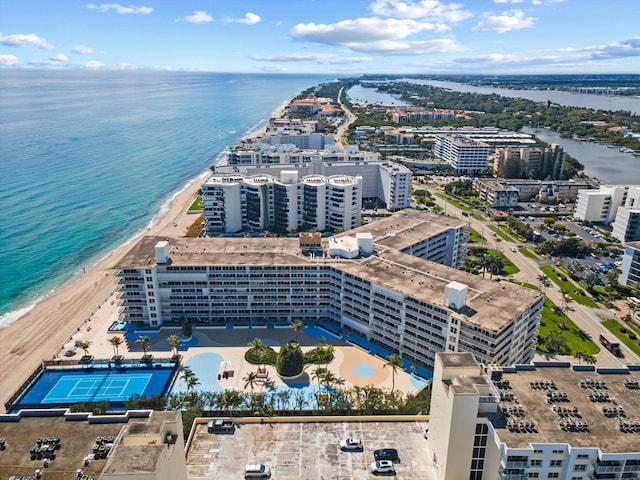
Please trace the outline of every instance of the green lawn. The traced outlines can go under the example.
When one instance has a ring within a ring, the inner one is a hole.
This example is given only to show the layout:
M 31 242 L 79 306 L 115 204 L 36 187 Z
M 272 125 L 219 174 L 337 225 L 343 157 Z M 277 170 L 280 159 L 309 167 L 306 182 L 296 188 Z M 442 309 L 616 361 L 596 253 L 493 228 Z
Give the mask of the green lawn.
M 554 311 L 555 304 L 545 296 L 545 302 L 542 313 L 541 324 L 539 331 L 539 337 L 544 338 L 548 336 L 551 331 L 558 331 L 566 340 L 566 351 L 559 353 L 570 354 L 580 351 L 590 355 L 595 355 L 600 351 L 600 347 L 594 342 L 582 331 L 564 314 L 559 314 Z M 538 342 L 536 349 L 547 353 L 546 347 Z M 566 325 L 566 329 L 561 328 L 563 320 Z
M 520 269 L 510 261 L 507 257 L 503 255 L 502 257 L 504 266 L 502 272 L 506 274 L 515 274 L 521 271 Z M 499 251 L 492 249 L 487 249 L 487 253 L 488 253 L 495 257 L 499 255 Z
M 629 338 L 629 324 L 622 325 L 618 320 L 612 318 L 604 321 L 601 323 L 610 331 L 623 343 L 632 350 L 635 354 L 640 355 L 640 347 L 638 339 L 633 339 Z M 624 334 L 621 330 L 622 328 L 626 328 L 628 332 Z M 633 332 L 638 336 L 638 331 L 637 333 L 634 328 Z
M 496 233 L 501 239 L 510 242 L 515 242 L 519 241 L 515 239 L 501 228 L 492 225 L 488 225 L 488 228 L 492 231 Z
M 597 308 L 598 306 L 595 302 L 584 293 L 580 287 L 576 287 L 564 274 L 566 280 L 562 280 L 558 275 L 558 270 L 552 265 L 541 266 L 540 268 L 547 276 L 563 290 L 568 292 L 569 297 L 579 304 L 593 308 Z
M 202 197 L 198 196 L 191 205 L 188 210 L 191 211 L 201 211 L 203 210 L 202 201 Z
M 472 243 L 479 243 L 483 241 L 483 240 L 486 241 L 479 232 L 472 228 L 470 228 L 469 238 L 469 242 Z
M 539 257 L 533 252 L 529 249 L 525 247 L 521 248 L 520 247 L 519 251 L 522 255 L 528 258 L 536 260 L 537 259 L 539 259 Z
M 444 194 L 438 193 L 435 194 L 435 195 L 456 207 L 462 210 L 468 210 L 474 208 L 468 204 L 464 203 L 461 202 L 456 199 Z

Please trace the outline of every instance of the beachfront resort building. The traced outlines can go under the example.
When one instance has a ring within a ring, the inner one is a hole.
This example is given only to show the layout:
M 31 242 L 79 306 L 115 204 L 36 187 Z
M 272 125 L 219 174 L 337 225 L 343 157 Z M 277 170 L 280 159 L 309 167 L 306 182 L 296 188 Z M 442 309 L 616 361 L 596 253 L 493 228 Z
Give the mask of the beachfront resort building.
M 397 211 L 410 206 L 412 173 L 408 168 L 394 162 L 322 162 L 320 157 L 314 157 L 302 164 L 222 166 L 202 185 L 204 214 L 208 234 L 230 233 L 242 231 L 259 232 L 266 230 L 283 233 L 289 229 L 304 231 L 315 229 L 322 231 L 347 231 L 360 225 L 363 201 L 372 202 L 391 211 Z
M 324 149 L 304 149 L 292 144 L 280 143 L 273 145 L 262 141 L 262 143 L 238 144 L 226 154 L 226 164 L 234 166 L 289 164 L 304 164 L 310 162 L 315 158 L 320 158 L 322 162 L 328 163 L 343 162 L 371 162 L 380 160 L 380 153 L 359 150 L 357 146 L 346 146 L 342 148 L 325 144 Z
M 640 383 L 640 370 L 631 368 L 603 369 L 559 363 L 539 363 L 502 367 L 490 364 L 480 365 L 470 353 L 446 353 L 436 353 L 427 445 L 439 480 L 481 479 L 522 480 L 534 478 L 572 480 L 614 479 L 640 479 L 640 405 L 638 398 Z
M 434 155 L 438 158 L 445 160 L 458 174 L 472 174 L 484 171 L 489 167 L 490 156 L 493 151 L 493 147 L 487 143 L 461 135 L 437 135 L 434 146 Z
M 321 175 L 306 175 L 300 179 L 296 170 L 281 170 L 279 176 L 263 173 L 247 176 L 239 173 L 229 174 L 215 174 L 202 185 L 202 202 L 207 230 L 207 234 L 232 233 L 243 231 L 256 233 L 267 231 L 283 233 L 289 229 L 298 230 L 341 231 L 353 229 L 361 224 L 362 185 L 362 177 L 342 175 L 325 176 Z
M 470 351 L 482 362 L 505 364 L 528 362 L 533 358 L 543 300 L 538 292 L 507 282 L 495 282 L 456 269 L 466 257 L 468 225 L 461 221 L 420 211 L 406 210 L 334 237 L 333 242 L 348 236 L 356 238 L 360 252 L 357 258 L 345 253 L 353 250 L 334 242 L 330 251 L 329 240 L 318 235 L 312 238 L 222 238 L 172 239 L 170 243 L 159 237 L 145 237 L 117 264 L 121 305 L 121 320 L 149 328 L 179 324 L 184 318 L 202 326 L 289 324 L 296 318 L 338 334 L 348 333 L 352 342 L 380 352 L 397 352 L 407 361 L 428 369 L 432 369 L 435 351 Z

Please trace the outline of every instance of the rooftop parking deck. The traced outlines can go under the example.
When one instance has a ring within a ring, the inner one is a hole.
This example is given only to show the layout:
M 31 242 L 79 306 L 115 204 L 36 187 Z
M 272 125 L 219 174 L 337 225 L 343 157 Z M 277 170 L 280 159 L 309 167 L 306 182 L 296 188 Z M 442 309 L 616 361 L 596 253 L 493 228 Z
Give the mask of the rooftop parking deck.
M 300 417 L 272 419 L 263 424 L 257 419 L 248 419 L 249 423 L 239 418 L 234 434 L 207 434 L 206 423 L 199 424 L 189 450 L 187 460 L 188 476 L 189 480 L 221 480 L 242 478 L 244 464 L 264 464 L 269 466 L 272 472 L 271 480 L 282 479 L 310 480 L 331 479 L 357 479 L 376 478 L 368 468 L 374 460 L 373 450 L 383 448 L 396 448 L 399 453 L 399 461 L 395 463 L 396 479 L 435 479 L 433 465 L 427 453 L 427 442 L 422 433 L 429 417 L 403 417 L 403 421 L 389 421 L 389 417 L 378 417 L 375 422 L 371 417 L 352 417 L 345 421 L 345 417 Z M 359 451 L 340 451 L 339 440 L 350 437 L 362 439 L 363 449 Z

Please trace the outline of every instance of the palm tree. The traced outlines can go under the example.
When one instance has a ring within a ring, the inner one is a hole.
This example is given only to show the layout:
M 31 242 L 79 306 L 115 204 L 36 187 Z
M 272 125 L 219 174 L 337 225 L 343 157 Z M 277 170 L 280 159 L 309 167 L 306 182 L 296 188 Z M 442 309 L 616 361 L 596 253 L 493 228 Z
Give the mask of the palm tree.
M 182 346 L 183 342 L 182 341 L 178 335 L 170 335 L 167 340 L 172 350 L 172 356 L 177 358 L 178 354 L 178 348 Z
M 395 375 L 398 369 L 403 367 L 402 358 L 397 354 L 393 354 L 387 357 L 387 361 L 383 366 L 383 368 L 390 366 L 392 373 L 392 387 L 391 391 L 393 392 L 395 387 Z
M 585 358 L 589 355 L 586 352 L 582 351 L 577 351 L 573 354 L 573 358 L 579 361 L 579 364 L 581 364 L 581 361 L 586 359 Z
M 183 376 L 186 384 L 188 394 L 196 385 L 200 384 L 200 383 L 194 372 L 190 369 L 189 368 L 185 368 L 183 372 Z
M 302 321 L 298 319 L 299 320 L 294 320 L 292 323 L 292 327 L 296 334 L 296 342 L 298 342 L 299 333 L 303 331 L 305 327 L 305 325 Z
M 541 287 L 543 287 L 539 289 L 544 293 L 546 289 L 546 288 L 550 287 L 551 283 L 551 282 L 550 278 L 546 275 L 542 274 L 537 276 L 537 278 Z
M 149 337 L 145 335 L 141 335 L 136 341 L 136 343 L 139 343 L 143 351 L 143 357 L 147 357 L 148 356 L 148 352 L 150 348 L 150 337 Z
M 629 321 L 633 321 L 635 318 L 635 314 L 638 309 L 638 306 L 634 301 L 628 300 L 627 304 L 629 312 L 628 317 L 629 317 Z
M 259 383 L 259 378 L 257 373 L 252 371 L 245 375 L 242 380 L 245 382 L 244 387 L 246 390 L 248 386 L 249 387 L 251 391 L 252 397 L 253 395 L 255 385 Z
M 82 341 L 77 344 L 84 352 L 84 356 L 86 357 L 90 357 L 89 348 L 91 346 L 92 342 L 88 341 Z
M 260 352 L 264 349 L 266 345 L 264 343 L 260 338 L 255 338 L 249 343 L 250 351 L 252 354 L 258 356 Z
M 110 342 L 114 349 L 114 358 L 120 358 L 119 353 L 119 347 L 123 342 L 123 338 L 120 336 L 113 336 L 109 338 L 109 344 Z
M 328 371 L 328 369 L 324 367 L 318 367 L 312 371 L 312 375 L 311 376 L 312 380 L 316 380 L 318 383 L 318 390 L 320 390 L 320 387 Z

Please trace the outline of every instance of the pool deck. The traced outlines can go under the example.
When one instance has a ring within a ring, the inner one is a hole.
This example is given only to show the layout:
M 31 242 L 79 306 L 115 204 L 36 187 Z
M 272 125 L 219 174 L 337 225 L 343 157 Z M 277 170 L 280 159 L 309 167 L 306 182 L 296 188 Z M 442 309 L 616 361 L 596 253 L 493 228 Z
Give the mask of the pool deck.
M 233 328 L 196 326 L 193 331 L 192 339 L 179 349 L 183 365 L 188 367 L 191 359 L 200 354 L 214 353 L 232 365 L 228 370 L 234 373 L 227 378 L 217 379 L 219 363 L 214 365 L 204 375 L 210 375 L 224 389 L 245 390 L 243 378 L 250 372 L 256 371 L 257 367 L 243 359 L 249 343 L 259 337 L 265 344 L 275 348 L 289 341 L 297 339 L 292 327 L 239 327 Z M 177 327 L 164 327 L 159 330 L 113 333 L 108 332 L 108 327 L 117 320 L 116 301 L 115 295 L 82 326 L 74 334 L 80 333 L 86 341 L 91 342 L 89 352 L 94 358 L 107 360 L 114 355 L 114 348 L 109 342 L 110 336 L 121 335 L 125 341 L 119 346 L 118 353 L 128 360 L 140 360 L 143 352 L 135 340 L 140 335 L 150 336 L 150 353 L 157 359 L 171 357 L 172 353 L 167 338 L 172 335 L 180 335 L 181 329 Z M 334 360 L 327 365 L 317 365 L 328 368 L 336 377 L 343 380 L 343 387 L 372 385 L 390 390 L 392 386 L 392 370 L 385 366 L 385 359 L 371 355 L 363 349 L 327 333 L 325 343 L 335 346 Z M 398 370 L 395 375 L 395 389 L 408 394 L 416 394 L 425 383 L 407 372 Z M 320 344 L 319 339 L 300 332 L 297 338 L 304 352 Z M 273 366 L 266 366 L 271 388 L 287 385 L 278 375 Z M 202 386 L 194 388 L 205 390 L 211 379 L 203 378 L 200 369 L 193 369 Z M 75 355 L 69 358 L 80 358 L 84 352 L 77 347 Z M 310 378 L 316 367 L 312 365 L 305 370 Z M 65 358 L 62 346 L 57 356 Z M 173 390 L 180 390 L 180 379 Z

